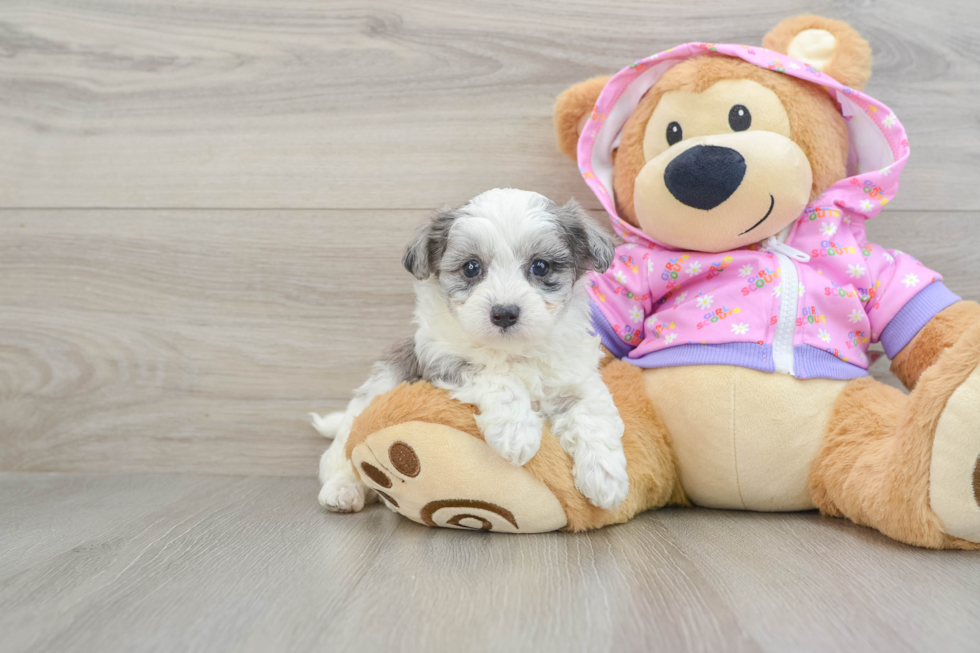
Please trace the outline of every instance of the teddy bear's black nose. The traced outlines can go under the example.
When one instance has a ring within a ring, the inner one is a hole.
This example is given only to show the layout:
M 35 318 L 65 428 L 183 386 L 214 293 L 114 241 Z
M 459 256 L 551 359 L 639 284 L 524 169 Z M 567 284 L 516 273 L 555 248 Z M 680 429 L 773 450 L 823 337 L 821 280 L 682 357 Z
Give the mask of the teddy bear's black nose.
M 740 185 L 746 170 L 745 160 L 739 152 L 731 148 L 709 145 L 696 145 L 686 150 L 667 165 L 664 174 L 666 187 L 676 199 L 684 204 L 698 209 L 709 210 L 721 204 L 731 196 Z

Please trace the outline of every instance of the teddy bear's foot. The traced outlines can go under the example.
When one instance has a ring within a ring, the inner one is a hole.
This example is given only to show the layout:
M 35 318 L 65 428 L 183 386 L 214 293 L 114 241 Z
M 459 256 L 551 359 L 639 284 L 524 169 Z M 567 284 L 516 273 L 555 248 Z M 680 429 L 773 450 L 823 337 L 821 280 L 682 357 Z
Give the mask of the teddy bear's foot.
M 524 533 L 544 532 L 558 530 L 566 525 L 567 519 L 561 504 L 548 487 L 523 468 L 513 466 L 493 452 L 483 440 L 446 425 L 412 421 L 388 427 L 371 434 L 351 451 L 351 461 L 364 483 L 381 497 L 388 506 L 411 520 L 427 525 L 461 529 Z
M 942 522 L 944 529 L 948 534 L 971 542 L 980 543 L 980 457 L 980 369 L 975 369 L 961 386 L 957 388 L 949 398 L 935 430 L 930 468 L 929 498 L 931 507 Z

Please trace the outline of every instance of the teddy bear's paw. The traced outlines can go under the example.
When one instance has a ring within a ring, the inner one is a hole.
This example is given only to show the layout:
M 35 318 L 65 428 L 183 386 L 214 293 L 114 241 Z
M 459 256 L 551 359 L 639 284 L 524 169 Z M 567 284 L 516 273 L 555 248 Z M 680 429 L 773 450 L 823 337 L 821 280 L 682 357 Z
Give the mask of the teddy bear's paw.
M 945 531 L 950 535 L 980 544 L 980 369 L 976 369 L 950 397 L 936 427 L 930 469 L 930 482 L 929 493 L 931 507 L 942 522 Z
M 502 416 L 494 420 L 477 419 L 486 442 L 498 455 L 514 465 L 523 466 L 536 454 L 540 446 L 542 434 L 542 421 L 534 412 L 522 419 L 508 419 Z
M 445 425 L 420 422 L 408 422 L 389 427 L 370 435 L 351 452 L 351 462 L 366 485 L 380 496 L 387 507 L 416 522 L 430 526 L 515 533 L 552 532 L 566 525 L 567 520 L 560 502 L 547 486 L 523 468 L 513 466 L 492 451 L 483 440 Z
M 626 459 L 622 449 L 610 449 L 601 445 L 579 446 L 574 456 L 573 471 L 576 487 L 593 505 L 606 510 L 616 508 L 626 497 L 629 490 L 629 481 L 626 465 Z
M 342 472 L 331 476 L 323 485 L 318 496 L 319 503 L 329 511 L 341 513 L 359 512 L 369 500 L 372 491 L 350 474 Z

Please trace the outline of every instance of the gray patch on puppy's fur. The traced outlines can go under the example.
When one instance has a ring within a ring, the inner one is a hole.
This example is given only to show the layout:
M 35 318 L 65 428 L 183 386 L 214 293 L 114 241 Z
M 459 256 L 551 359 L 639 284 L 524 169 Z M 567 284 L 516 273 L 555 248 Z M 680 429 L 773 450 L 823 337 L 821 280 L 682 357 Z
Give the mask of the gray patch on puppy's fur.
M 438 271 L 439 262 L 445 250 L 450 229 L 457 218 L 461 215 L 459 209 L 446 206 L 436 212 L 429 221 L 418 228 L 412 240 L 407 247 L 402 259 L 403 266 L 419 280 L 423 280 Z
M 451 303 L 456 304 L 464 302 L 468 299 L 476 285 L 478 285 L 481 280 L 482 275 L 474 278 L 468 278 L 458 271 L 450 274 L 444 272 L 440 274 L 439 281 L 442 294 L 447 304 Z
M 570 200 L 564 206 L 550 210 L 556 217 L 575 260 L 576 276 L 580 276 L 589 270 L 601 273 L 606 271 L 612 263 L 615 252 L 615 244 L 612 236 L 598 226 L 581 206 L 574 200 Z
M 581 274 L 576 258 L 576 254 L 569 245 L 560 219 L 556 216 L 551 222 L 552 228 L 545 234 L 538 238 L 532 251 L 527 252 L 524 264 L 525 277 L 530 285 L 540 292 L 550 304 L 566 305 L 572 294 L 574 283 Z M 548 272 L 543 276 L 538 276 L 532 273 L 531 269 L 535 260 L 541 260 L 548 264 Z
M 455 386 L 462 384 L 465 373 L 472 373 L 479 369 L 477 365 L 461 358 L 451 357 L 444 357 L 436 360 L 424 370 L 423 376 L 426 381 L 433 382 Z
M 441 357 L 433 360 L 424 366 L 417 355 L 414 337 L 408 337 L 392 345 L 385 353 L 378 365 L 382 366 L 396 379 L 400 382 L 414 383 L 423 380 L 430 382 L 440 382 L 455 385 L 462 383 L 464 372 L 473 371 L 477 368 L 474 364 L 457 357 Z
M 433 261 L 433 266 L 437 269 L 440 288 L 444 299 L 450 307 L 463 303 L 468 299 L 477 285 L 484 281 L 488 269 L 491 264 L 493 243 L 485 239 L 482 231 L 473 232 L 472 223 L 463 221 L 452 232 L 451 238 L 447 237 L 441 249 L 439 261 Z M 475 260 L 481 267 L 481 273 L 473 277 L 466 277 L 463 270 L 466 263 Z
M 415 349 L 414 337 L 409 337 L 397 342 L 388 349 L 382 358 L 382 362 L 387 365 L 397 379 L 414 383 L 422 378 L 422 370 Z

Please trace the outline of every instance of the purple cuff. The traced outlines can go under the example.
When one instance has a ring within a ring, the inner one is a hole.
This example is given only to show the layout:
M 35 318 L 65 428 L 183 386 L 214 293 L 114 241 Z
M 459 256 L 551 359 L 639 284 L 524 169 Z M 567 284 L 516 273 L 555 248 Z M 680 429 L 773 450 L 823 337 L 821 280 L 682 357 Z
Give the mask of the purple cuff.
M 953 293 L 941 281 L 936 281 L 927 286 L 909 300 L 881 332 L 880 341 L 888 358 L 893 359 L 935 315 L 947 307 L 962 299 Z
M 591 305 L 592 327 L 595 334 L 600 336 L 603 345 L 617 358 L 626 358 L 633 348 L 620 339 L 608 322 L 597 305 L 593 302 Z

